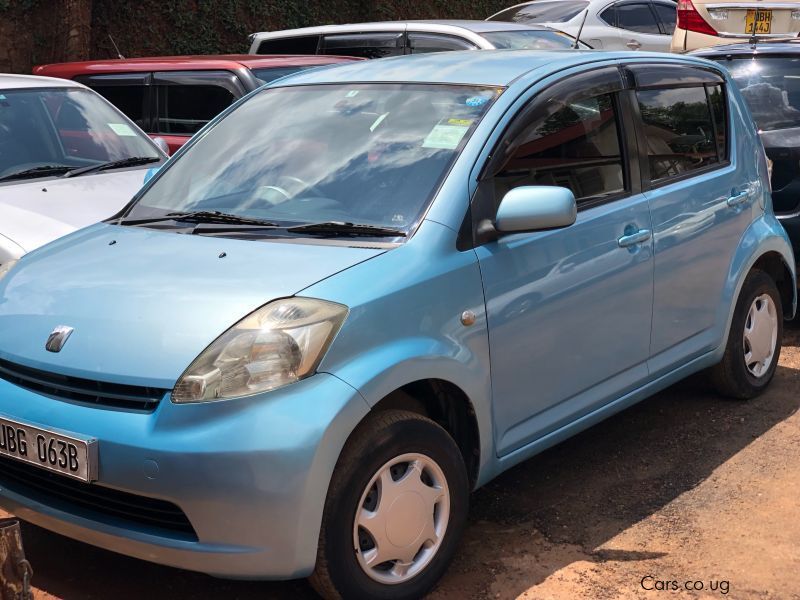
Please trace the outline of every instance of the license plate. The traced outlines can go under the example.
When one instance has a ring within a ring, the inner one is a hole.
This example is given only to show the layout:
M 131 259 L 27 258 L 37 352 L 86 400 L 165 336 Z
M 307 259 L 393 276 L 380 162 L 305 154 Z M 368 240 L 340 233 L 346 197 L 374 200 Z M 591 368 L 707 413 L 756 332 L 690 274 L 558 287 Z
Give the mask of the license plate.
M 0 454 L 21 461 L 76 479 L 88 482 L 97 480 L 97 441 L 93 439 L 80 439 L 14 421 L 0 416 Z
M 771 32 L 772 10 L 752 9 L 747 10 L 746 18 L 745 33 L 752 34 L 768 34 Z

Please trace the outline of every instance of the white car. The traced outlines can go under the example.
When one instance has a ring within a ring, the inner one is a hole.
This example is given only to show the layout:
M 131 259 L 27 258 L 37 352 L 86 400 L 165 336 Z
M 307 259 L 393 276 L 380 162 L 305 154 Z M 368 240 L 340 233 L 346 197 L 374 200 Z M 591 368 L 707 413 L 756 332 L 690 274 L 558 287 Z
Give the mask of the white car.
M 574 38 L 564 32 L 546 26 L 511 23 L 490 23 L 478 20 L 429 20 L 425 21 L 394 21 L 321 26 L 251 34 L 249 54 L 315 54 L 353 56 L 372 59 L 399 55 L 448 51 L 489 49 L 540 50 L 567 49 L 575 43 Z M 578 45 L 584 49 L 590 47 L 584 43 Z
M 596 49 L 625 50 L 669 51 L 672 36 L 676 23 L 676 3 L 669 0 L 620 0 L 615 2 L 611 0 L 535 0 L 507 8 L 489 17 L 486 21 L 500 21 L 543 25 L 560 30 L 573 36 L 577 36 L 585 15 L 586 19 L 579 39 Z
M 672 52 L 686 52 L 705 47 L 749 41 L 754 35 L 760 38 L 794 38 L 800 34 L 800 3 L 796 0 L 769 0 L 765 2 L 749 0 L 680 0 L 678 4 L 678 18 L 671 45 Z
M 142 185 L 148 172 L 167 159 L 161 148 L 117 109 L 99 95 L 81 84 L 66 80 L 44 77 L 0 74 L 0 272 L 6 270 L 22 255 L 66 234 L 112 216 L 128 203 Z

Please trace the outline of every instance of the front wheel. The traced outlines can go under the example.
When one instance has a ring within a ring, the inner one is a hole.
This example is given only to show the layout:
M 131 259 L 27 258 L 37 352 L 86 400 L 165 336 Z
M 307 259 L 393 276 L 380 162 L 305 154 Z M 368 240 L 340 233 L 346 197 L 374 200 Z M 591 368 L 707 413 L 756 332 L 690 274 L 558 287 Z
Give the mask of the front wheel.
M 747 277 L 742 287 L 733 316 L 725 352 L 722 361 L 710 370 L 712 381 L 720 394 L 737 399 L 749 399 L 761 394 L 773 378 L 780 356 L 783 327 L 783 314 L 780 294 L 773 279 L 763 271 L 753 270 Z
M 432 420 L 412 412 L 391 410 L 374 414 L 360 425 L 346 445 L 334 471 L 323 516 L 316 568 L 311 578 L 312 585 L 325 598 L 402 600 L 421 597 L 433 587 L 445 571 L 455 552 L 466 522 L 469 490 L 466 469 L 460 451 L 450 435 Z

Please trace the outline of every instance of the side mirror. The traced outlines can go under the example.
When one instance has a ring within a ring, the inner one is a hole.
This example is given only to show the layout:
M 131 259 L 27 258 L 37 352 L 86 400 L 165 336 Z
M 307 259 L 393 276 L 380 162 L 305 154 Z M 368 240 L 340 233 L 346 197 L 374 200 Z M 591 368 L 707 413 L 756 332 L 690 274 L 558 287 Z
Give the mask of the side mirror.
M 522 186 L 510 190 L 503 198 L 498 209 L 494 226 L 497 231 L 503 233 L 526 232 L 566 227 L 573 224 L 576 220 L 577 214 L 576 202 L 572 191 L 566 188 L 553 186 Z
M 170 156 L 170 150 L 169 146 L 167 142 L 164 138 L 160 137 L 151 138 L 155 144 L 162 152 L 168 156 Z

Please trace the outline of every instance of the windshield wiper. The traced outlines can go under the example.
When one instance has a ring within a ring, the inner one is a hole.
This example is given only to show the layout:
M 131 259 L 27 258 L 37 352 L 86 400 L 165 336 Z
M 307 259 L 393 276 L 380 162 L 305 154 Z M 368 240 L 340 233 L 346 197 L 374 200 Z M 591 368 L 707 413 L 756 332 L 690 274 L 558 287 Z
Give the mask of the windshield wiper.
M 110 169 L 119 168 L 142 165 L 162 161 L 161 157 L 130 157 L 128 158 L 99 163 L 94 165 L 70 169 L 62 177 L 73 177 L 91 173 Z
M 154 223 L 165 221 L 180 221 L 194 223 L 201 223 L 235 225 L 252 226 L 259 228 L 264 227 L 276 227 L 279 225 L 273 222 L 254 218 L 245 217 L 219 211 L 190 211 L 186 212 L 177 212 L 167 213 L 161 216 L 138 219 L 129 219 L 121 218 L 117 224 L 140 225 Z
M 363 236 L 386 237 L 406 237 L 406 233 L 401 230 L 392 228 L 365 224 L 358 224 L 347 222 L 331 221 L 295 226 L 286 229 L 290 232 L 316 234 L 335 236 Z
M 13 173 L 0 177 L 0 182 L 10 180 L 35 178 L 50 175 L 59 175 L 68 172 L 75 167 L 65 165 L 43 165 Z

